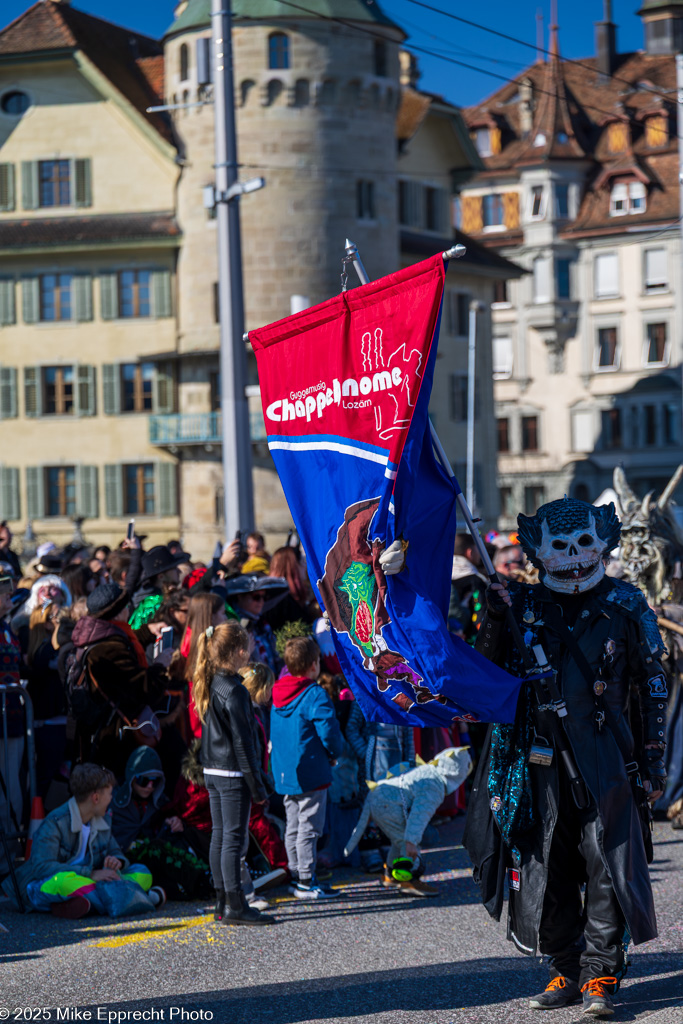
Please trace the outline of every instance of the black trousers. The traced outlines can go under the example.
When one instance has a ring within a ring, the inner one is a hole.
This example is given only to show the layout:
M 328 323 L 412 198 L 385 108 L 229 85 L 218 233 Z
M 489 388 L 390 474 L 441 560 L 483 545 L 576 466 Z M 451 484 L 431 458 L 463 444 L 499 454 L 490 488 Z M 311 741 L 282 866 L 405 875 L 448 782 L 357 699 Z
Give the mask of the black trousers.
M 243 779 L 204 774 L 209 795 L 212 824 L 212 833 L 209 854 L 209 862 L 215 888 L 231 892 L 241 892 L 240 876 L 241 858 L 247 835 L 251 801 L 250 791 Z
M 559 766 L 559 812 L 550 850 L 547 883 L 539 932 L 539 948 L 550 960 L 551 977 L 562 975 L 583 985 L 593 978 L 621 977 L 624 965 L 623 941 L 625 933 L 625 920 L 602 858 L 597 836 L 597 810 L 593 804 L 586 810 L 579 810 L 574 803 L 564 771 Z M 585 892 L 582 899 L 581 886 L 585 883 Z

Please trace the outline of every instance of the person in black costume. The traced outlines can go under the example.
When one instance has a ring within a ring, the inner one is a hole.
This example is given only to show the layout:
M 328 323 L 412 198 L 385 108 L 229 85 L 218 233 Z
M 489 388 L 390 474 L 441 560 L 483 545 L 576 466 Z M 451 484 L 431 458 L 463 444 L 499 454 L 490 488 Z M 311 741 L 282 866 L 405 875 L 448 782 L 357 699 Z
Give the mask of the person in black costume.
M 635 945 L 656 938 L 657 930 L 648 866 L 651 855 L 648 803 L 661 793 L 666 775 L 663 762 L 667 690 L 660 659 L 664 650 L 654 614 L 636 587 L 605 575 L 606 557 L 619 540 L 620 524 L 613 505 L 596 507 L 568 498 L 543 505 L 534 517 L 518 516 L 520 544 L 539 571 L 540 584 L 496 583 L 487 592 L 487 611 L 476 644 L 478 650 L 516 675 L 528 675 L 529 655 L 541 644 L 569 713 L 561 720 L 551 708 L 551 696 L 529 683 L 524 685 L 514 725 L 493 725 L 474 785 L 465 840 L 488 911 L 500 918 L 506 873 L 509 891 L 508 936 L 525 955 L 545 954 L 552 976 L 547 989 L 530 1000 L 532 1009 L 550 1009 L 575 1003 L 583 994 L 583 1012 L 602 1017 L 613 1013 L 612 999 L 625 972 L 625 949 L 630 938 Z M 523 657 L 510 630 L 510 611 L 522 633 Z M 569 750 L 569 768 L 561 747 Z

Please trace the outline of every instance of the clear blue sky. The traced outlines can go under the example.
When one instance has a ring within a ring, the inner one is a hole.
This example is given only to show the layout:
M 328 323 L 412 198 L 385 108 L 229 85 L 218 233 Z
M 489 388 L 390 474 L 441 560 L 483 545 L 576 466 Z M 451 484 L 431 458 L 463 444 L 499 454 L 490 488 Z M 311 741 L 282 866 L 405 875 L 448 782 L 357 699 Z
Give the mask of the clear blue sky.
M 471 71 L 433 56 L 418 55 L 423 72 L 422 87 L 430 91 L 440 93 L 453 102 L 466 106 L 479 101 L 503 83 L 481 72 L 485 70 L 507 77 L 514 75 L 534 59 L 533 51 L 499 38 L 479 29 L 464 25 L 418 7 L 410 0 L 380 0 L 385 11 L 409 33 L 409 42 L 471 65 L 481 70 Z M 516 0 L 490 0 L 481 6 L 456 0 L 426 0 L 432 6 L 452 12 L 532 44 L 536 41 L 536 13 L 541 10 L 544 16 L 546 46 L 551 0 Z M 159 38 L 172 20 L 175 0 L 77 0 L 73 6 Z M 603 0 L 559 0 L 560 47 L 563 55 L 574 58 L 591 56 L 594 52 L 594 22 L 602 17 Z M 613 0 L 614 20 L 618 26 L 618 46 L 622 53 L 643 46 L 642 23 L 635 13 L 641 5 L 635 0 Z M 21 0 L 1 0 L 0 21 L 3 26 L 23 12 L 30 4 Z M 307 0 L 295 0 L 303 7 Z

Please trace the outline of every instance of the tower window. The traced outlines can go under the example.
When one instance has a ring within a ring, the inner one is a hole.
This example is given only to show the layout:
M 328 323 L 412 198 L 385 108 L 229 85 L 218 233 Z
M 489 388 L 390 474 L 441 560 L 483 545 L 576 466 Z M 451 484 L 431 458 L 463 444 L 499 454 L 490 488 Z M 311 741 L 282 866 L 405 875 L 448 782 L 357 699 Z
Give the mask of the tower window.
M 374 72 L 377 77 L 387 77 L 387 46 L 385 41 L 377 39 L 374 43 Z
M 361 220 L 374 220 L 375 216 L 375 201 L 374 182 L 366 180 L 358 180 L 356 184 L 357 202 L 357 217 Z
M 289 39 L 287 35 L 283 33 L 274 33 L 270 35 L 268 43 L 269 69 L 273 70 L 288 69 L 290 66 L 289 43 Z
M 189 49 L 187 44 L 183 43 L 180 48 L 179 53 L 179 69 L 181 81 L 186 81 L 189 76 Z

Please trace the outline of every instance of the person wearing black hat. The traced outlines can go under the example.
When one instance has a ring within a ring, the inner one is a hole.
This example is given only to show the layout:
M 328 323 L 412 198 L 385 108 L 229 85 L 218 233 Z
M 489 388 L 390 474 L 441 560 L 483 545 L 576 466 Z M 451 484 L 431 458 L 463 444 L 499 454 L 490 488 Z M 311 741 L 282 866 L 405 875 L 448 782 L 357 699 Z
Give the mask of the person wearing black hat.
M 72 636 L 75 655 L 84 658 L 90 683 L 89 692 L 94 705 L 92 712 L 96 719 L 94 727 L 91 721 L 82 723 L 79 733 L 81 747 L 86 746 L 91 735 L 96 734 L 95 746 L 100 760 L 104 759 L 103 748 L 108 750 L 110 759 L 107 765 L 113 767 L 120 755 L 118 739 L 119 729 L 134 727 L 145 711 L 161 697 L 168 683 L 164 667 L 158 663 L 148 666 L 145 649 L 155 638 L 147 626 L 135 631 L 128 623 L 131 593 L 113 582 L 99 585 L 87 598 L 88 615 L 76 623 Z M 138 576 L 138 569 L 132 565 L 139 557 L 139 541 L 129 541 L 132 558 L 129 579 L 133 582 Z M 92 750 L 82 750 L 82 756 L 94 756 Z
M 166 545 L 157 545 L 142 556 L 142 579 L 140 588 L 133 595 L 134 612 L 130 619 L 130 625 L 137 628 L 151 621 L 169 591 L 177 587 L 180 581 L 179 564 L 190 561 L 190 556 L 183 551 L 173 554 Z
M 233 618 L 238 619 L 253 639 L 253 659 L 267 664 L 277 676 L 283 664 L 276 651 L 274 635 L 270 625 L 265 621 L 264 614 L 282 600 L 289 591 L 287 580 L 283 578 L 263 576 L 257 573 L 239 575 L 226 581 L 225 586 L 226 596 Z

